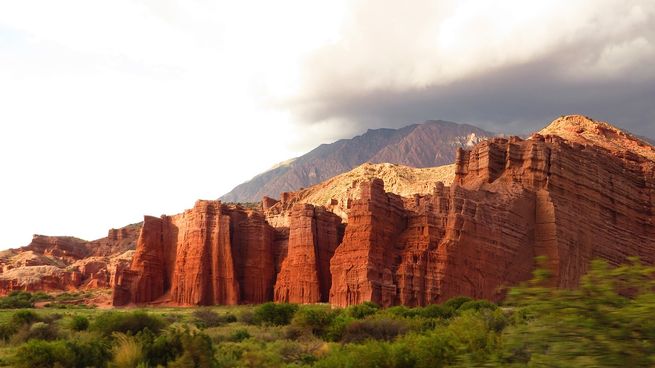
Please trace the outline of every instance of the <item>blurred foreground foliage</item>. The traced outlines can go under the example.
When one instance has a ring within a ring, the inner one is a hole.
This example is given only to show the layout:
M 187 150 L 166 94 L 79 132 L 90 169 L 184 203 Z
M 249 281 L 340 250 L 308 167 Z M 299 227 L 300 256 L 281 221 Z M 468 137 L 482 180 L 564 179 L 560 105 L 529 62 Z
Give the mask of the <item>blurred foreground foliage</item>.
M 460 296 L 437 305 L 410 308 L 401 306 L 384 308 L 370 302 L 341 309 L 323 305 L 299 305 L 267 303 L 257 306 L 214 307 L 167 309 L 98 311 L 64 309 L 61 313 L 32 310 L 7 311 L 0 325 L 0 366 L 25 367 L 375 367 L 383 368 L 468 367 L 655 367 L 655 269 L 632 258 L 629 264 L 613 267 L 604 262 L 594 261 L 576 289 L 561 289 L 550 286 L 556 283 L 545 268 L 536 269 L 533 279 L 518 287 L 510 289 L 502 305 Z M 30 295 L 16 294 L 11 301 L 30 299 Z

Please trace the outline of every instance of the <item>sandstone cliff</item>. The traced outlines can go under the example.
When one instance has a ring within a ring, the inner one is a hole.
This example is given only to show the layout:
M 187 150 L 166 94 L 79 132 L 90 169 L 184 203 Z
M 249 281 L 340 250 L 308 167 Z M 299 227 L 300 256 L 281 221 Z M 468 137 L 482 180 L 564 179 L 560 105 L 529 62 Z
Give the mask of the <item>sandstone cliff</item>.
M 504 296 L 504 288 L 530 278 L 536 256 L 547 255 L 553 286 L 575 287 L 594 257 L 618 264 L 635 255 L 651 265 L 655 263 L 655 147 L 610 125 L 579 116 L 566 116 L 528 138 L 494 138 L 456 152 L 453 165 L 436 168 L 415 169 L 393 164 L 365 164 L 350 172 L 298 192 L 282 193 L 279 200 L 265 197 L 259 206 L 244 207 L 213 201 L 198 201 L 191 210 L 173 216 L 145 217 L 143 223 L 109 231 L 108 237 L 91 242 L 75 238 L 35 236 L 30 246 L 0 253 L 0 293 L 16 290 L 58 290 L 113 287 L 113 305 L 164 303 L 183 305 L 258 303 L 269 301 L 304 303 L 328 302 L 339 307 L 370 300 L 383 305 L 426 305 L 460 295 L 497 300 Z
M 24 247 L 0 252 L 0 296 L 16 290 L 34 291 L 38 290 L 55 291 L 80 289 L 107 288 L 111 286 L 116 270 L 124 267 L 130 261 L 141 225 L 135 224 L 118 229 L 109 229 L 107 237 L 91 241 L 87 241 L 72 237 L 58 237 L 38 235 L 34 235 L 32 242 Z
M 272 299 L 275 278 L 274 243 L 274 230 L 260 213 L 234 206 L 228 206 L 216 201 L 197 201 L 194 208 L 176 216 L 145 217 L 132 265 L 118 276 L 114 290 L 114 304 L 143 303 L 159 300 L 184 305 L 192 304 L 199 305 L 249 303 L 261 303 Z
M 342 306 L 371 299 L 383 305 L 403 304 L 418 305 L 440 301 L 458 295 L 497 300 L 502 297 L 502 288 L 529 278 L 535 256 L 546 255 L 553 275 L 552 284 L 562 287 L 575 287 L 592 259 L 601 258 L 616 264 L 623 262 L 630 256 L 638 256 L 651 265 L 655 260 L 655 226 L 654 219 L 655 175 L 654 148 L 606 124 L 575 116 L 559 119 L 544 131 L 549 135 L 535 134 L 529 139 L 494 139 L 481 143 L 470 151 L 459 150 L 456 162 L 456 179 L 450 188 L 437 186 L 434 194 L 405 199 L 401 208 L 395 196 L 381 192 L 382 183 L 377 180 L 363 186 L 361 198 L 353 204 L 343 243 L 338 247 L 331 262 L 333 278 L 330 303 Z M 576 132 L 573 139 L 565 139 L 570 131 Z M 349 263 L 348 259 L 357 259 L 356 264 Z
M 290 230 L 287 255 L 282 263 L 275 287 L 275 301 L 297 303 L 309 303 L 328 302 L 329 292 L 332 281 L 329 264 L 335 250 L 342 240 L 343 234 L 343 228 L 339 217 L 321 207 L 315 207 L 309 204 L 299 204 L 294 205 L 290 215 Z
M 145 219 L 132 266 L 119 277 L 115 295 L 115 304 L 151 302 L 161 298 L 177 304 L 253 303 L 269 300 L 303 303 L 325 302 L 342 307 L 370 300 L 383 305 L 426 305 L 460 295 L 497 300 L 503 297 L 503 288 L 530 278 L 536 256 L 545 255 L 553 275 L 552 284 L 563 287 L 575 287 L 592 258 L 602 258 L 616 264 L 636 255 L 649 263 L 655 263 L 655 148 L 613 127 L 577 115 L 558 119 L 540 133 L 525 140 L 516 137 L 489 139 L 468 150 L 457 149 L 454 166 L 434 169 L 412 169 L 395 165 L 366 165 L 321 184 L 295 193 L 283 193 L 279 201 L 265 197 L 259 209 L 246 209 L 210 201 L 199 201 L 193 209 L 177 216 Z

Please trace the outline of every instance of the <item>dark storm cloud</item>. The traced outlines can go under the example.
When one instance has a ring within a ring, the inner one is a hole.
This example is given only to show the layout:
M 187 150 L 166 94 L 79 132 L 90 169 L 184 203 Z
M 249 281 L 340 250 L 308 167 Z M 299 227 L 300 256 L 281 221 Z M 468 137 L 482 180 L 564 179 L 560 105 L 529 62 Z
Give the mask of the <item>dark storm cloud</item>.
M 373 19 L 365 12 L 356 12 L 341 40 L 318 51 L 305 66 L 305 78 L 301 93 L 290 105 L 301 121 L 308 123 L 335 121 L 348 124 L 360 131 L 370 127 L 397 127 L 430 119 L 440 119 L 470 123 L 496 132 L 522 134 L 538 130 L 560 115 L 580 114 L 611 123 L 637 134 L 655 138 L 655 17 L 655 9 L 649 1 L 581 0 L 555 6 L 555 2 L 544 2 L 543 14 L 532 14 L 528 8 L 522 9 L 534 18 L 526 23 L 519 19 L 511 32 L 498 31 L 508 19 L 486 14 L 497 9 L 471 9 L 476 15 L 461 14 L 456 3 L 445 1 L 435 7 L 435 2 L 417 1 L 414 10 L 394 16 L 400 10 L 384 2 L 390 9 L 377 11 Z M 395 20 L 396 27 L 384 27 L 386 14 Z M 448 35 L 445 47 L 437 41 Z M 517 2 L 526 8 L 532 2 Z M 482 8 L 488 2 L 474 2 Z
M 549 60 L 506 68 L 462 79 L 448 85 L 400 91 L 388 90 L 378 90 L 356 95 L 344 95 L 332 98 L 301 113 L 303 121 L 321 121 L 327 119 L 341 118 L 363 127 L 397 127 L 430 119 L 438 119 L 472 123 L 486 129 L 498 132 L 522 134 L 538 130 L 560 115 L 583 114 L 598 120 L 607 121 L 634 133 L 655 138 L 655 80 L 632 78 L 591 79 L 583 81 L 567 79 L 559 75 L 557 66 Z

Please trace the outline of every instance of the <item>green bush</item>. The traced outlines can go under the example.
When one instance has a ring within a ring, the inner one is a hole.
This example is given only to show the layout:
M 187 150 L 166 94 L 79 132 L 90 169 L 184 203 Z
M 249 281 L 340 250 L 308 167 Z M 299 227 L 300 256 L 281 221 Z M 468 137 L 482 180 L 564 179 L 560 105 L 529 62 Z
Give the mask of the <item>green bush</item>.
M 74 339 L 68 340 L 66 343 L 67 348 L 71 351 L 74 357 L 74 368 L 99 367 L 104 367 L 111 357 L 108 341 L 99 335 L 87 333 L 82 333 L 77 335 Z
M 450 306 L 435 304 L 431 304 L 422 308 L 416 308 L 416 313 L 420 316 L 426 318 L 437 318 L 446 319 L 451 318 L 454 313 L 454 309 Z
M 374 319 L 357 320 L 347 325 L 343 336 L 342 341 L 347 343 L 356 342 L 360 342 L 371 339 L 388 341 L 392 340 L 396 337 L 405 333 L 409 330 L 406 325 L 402 320 L 387 318 L 376 318 Z
M 59 332 L 57 327 L 54 323 L 36 322 L 29 327 L 29 332 L 28 336 L 24 340 L 26 341 L 30 339 L 51 340 L 56 340 L 59 336 Z
M 28 310 L 20 310 L 12 315 L 11 320 L 11 324 L 15 326 L 30 325 L 33 323 L 41 320 L 40 316 L 36 313 L 32 311 Z
M 0 298 L 0 309 L 11 309 L 30 308 L 34 307 L 34 302 L 47 300 L 51 300 L 52 296 L 46 293 L 42 292 L 38 292 L 33 294 L 28 292 L 22 291 L 13 291 L 5 297 Z
M 230 341 L 239 342 L 240 342 L 251 337 L 250 333 L 245 329 L 238 329 L 231 333 L 231 334 L 229 338 Z
M 368 316 L 375 314 L 380 308 L 377 304 L 373 302 L 368 301 L 358 305 L 354 305 L 346 308 L 346 313 L 350 316 L 357 319 L 362 319 Z
M 133 312 L 105 312 L 98 315 L 91 326 L 91 330 L 96 331 L 106 336 L 108 336 L 115 332 L 135 334 L 147 328 L 152 332 L 157 333 L 164 327 L 165 323 L 160 317 L 141 311 L 135 311 Z
M 6 341 L 10 339 L 16 332 L 16 327 L 14 326 L 10 323 L 1 323 L 0 326 L 0 340 Z
M 0 309 L 8 309 L 31 308 L 34 306 L 34 302 L 32 298 L 32 294 L 28 292 L 18 291 L 14 291 L 5 297 L 0 298 Z
M 254 311 L 254 316 L 256 321 L 261 324 L 281 326 L 279 325 L 288 325 L 292 319 L 295 313 L 298 309 L 298 306 L 294 304 L 268 302 L 256 307 Z
M 20 368 L 39 368 L 62 367 L 75 367 L 75 355 L 67 346 L 66 342 L 61 340 L 53 341 L 31 340 L 20 346 L 17 351 L 14 358 L 14 366 Z
M 73 316 L 69 323 L 69 326 L 71 330 L 76 331 L 83 331 L 88 329 L 89 325 L 89 320 L 84 316 L 78 315 L 74 315 L 76 316 Z
M 144 355 L 144 359 L 152 366 L 156 366 L 160 365 L 164 366 L 169 362 L 173 360 L 182 353 L 182 343 L 181 338 L 182 334 L 180 331 L 173 329 L 167 329 L 157 336 L 147 328 L 136 334 L 136 339 L 139 343 L 142 349 Z
M 460 296 L 449 299 L 448 301 L 447 301 L 443 303 L 444 308 L 445 307 L 450 308 L 455 311 L 459 309 L 462 305 L 468 302 L 472 301 L 472 299 L 468 297 Z
M 332 310 L 328 307 L 316 306 L 302 306 L 295 314 L 291 323 L 293 327 L 310 332 L 315 336 L 325 338 L 328 331 L 334 320 L 340 313 L 339 311 Z
M 187 331 L 181 338 L 183 350 L 183 353 L 168 365 L 169 368 L 182 368 L 193 367 L 210 368 L 218 366 L 214 356 L 215 351 L 210 338 L 206 335 L 200 333 L 192 334 Z

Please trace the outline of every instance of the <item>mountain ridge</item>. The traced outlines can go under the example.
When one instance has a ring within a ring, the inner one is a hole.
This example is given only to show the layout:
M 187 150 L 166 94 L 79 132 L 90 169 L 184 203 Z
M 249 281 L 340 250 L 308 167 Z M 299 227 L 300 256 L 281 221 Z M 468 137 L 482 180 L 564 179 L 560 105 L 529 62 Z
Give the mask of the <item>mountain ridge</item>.
M 329 144 L 321 144 L 306 154 L 276 165 L 271 169 L 254 177 L 250 180 L 239 185 L 219 199 L 226 202 L 251 202 L 260 201 L 263 196 L 278 198 L 282 192 L 294 191 L 314 185 L 355 168 L 364 163 L 389 163 L 415 167 L 434 167 L 452 163 L 456 148 L 469 146 L 493 135 L 492 133 L 468 124 L 462 124 L 440 120 L 429 120 L 422 123 L 409 125 L 398 129 L 387 128 L 371 129 L 362 134 L 349 139 L 341 139 Z

